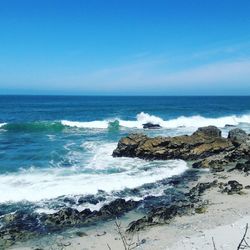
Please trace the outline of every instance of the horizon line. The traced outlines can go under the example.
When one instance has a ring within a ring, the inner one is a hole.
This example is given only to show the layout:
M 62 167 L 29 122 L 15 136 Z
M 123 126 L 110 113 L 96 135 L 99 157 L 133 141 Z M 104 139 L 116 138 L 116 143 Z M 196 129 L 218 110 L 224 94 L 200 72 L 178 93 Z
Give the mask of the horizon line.
M 122 95 L 114 95 L 96 94 L 85 94 L 81 95 L 77 94 L 0 94 L 0 96 L 41 96 L 45 96 L 64 97 L 250 97 L 250 94 L 246 95 L 226 95 L 228 94 L 222 95 L 199 95 L 194 95 L 196 94 L 190 95 L 147 95 L 126 95 L 128 94 Z

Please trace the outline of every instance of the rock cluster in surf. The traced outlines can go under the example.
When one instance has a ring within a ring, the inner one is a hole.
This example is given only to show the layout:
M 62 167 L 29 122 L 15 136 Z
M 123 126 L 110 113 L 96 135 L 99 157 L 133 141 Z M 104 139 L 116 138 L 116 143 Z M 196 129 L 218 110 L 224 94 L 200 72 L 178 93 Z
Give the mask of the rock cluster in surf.
M 123 199 L 117 199 L 105 205 L 98 211 L 92 211 L 89 209 L 85 209 L 80 212 L 76 209 L 68 207 L 67 208 L 63 208 L 57 212 L 52 214 L 48 214 L 26 213 L 21 211 L 13 213 L 8 214 L 4 216 L 0 217 L 0 249 L 4 249 L 12 245 L 17 241 L 26 240 L 32 237 L 47 233 L 64 229 L 70 227 L 74 226 L 87 225 L 103 220 L 114 218 L 123 214 L 133 209 L 138 205 L 137 201 L 130 200 L 126 201 Z
M 113 155 L 115 157 L 136 157 L 149 160 L 159 160 L 182 159 L 188 161 L 192 161 L 193 168 L 209 168 L 215 171 L 223 171 L 225 166 L 238 161 L 248 160 L 250 153 L 250 136 L 246 134 L 246 132 L 237 128 L 230 131 L 227 138 L 223 138 L 221 135 L 221 131 L 215 126 L 209 126 L 200 128 L 190 136 L 186 135 L 171 137 L 164 137 L 160 136 L 151 138 L 143 134 L 131 134 L 126 137 L 121 138 L 116 149 L 114 150 Z
M 176 202 L 172 202 L 169 206 L 160 206 L 152 208 L 150 212 L 145 216 L 137 220 L 130 223 L 127 230 L 132 232 L 140 230 L 145 228 L 145 227 L 162 224 L 169 223 L 171 219 L 177 216 L 181 216 L 183 215 L 197 213 L 201 213 L 205 210 L 206 204 L 201 197 L 204 192 L 209 189 L 217 186 L 218 182 L 216 180 L 211 182 L 199 183 L 184 194 L 184 197 Z

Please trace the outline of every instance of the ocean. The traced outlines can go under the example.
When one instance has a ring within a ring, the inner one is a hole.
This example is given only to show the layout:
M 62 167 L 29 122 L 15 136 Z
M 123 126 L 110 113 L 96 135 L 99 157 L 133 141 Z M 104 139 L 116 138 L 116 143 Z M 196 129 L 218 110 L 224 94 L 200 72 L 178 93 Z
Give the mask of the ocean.
M 170 136 L 193 133 L 200 126 L 215 125 L 221 129 L 223 136 L 227 136 L 228 131 L 233 127 L 240 127 L 250 133 L 250 97 L 147 97 L 53 96 L 0 96 L 0 215 L 2 215 L 20 210 L 27 210 L 39 213 L 52 213 L 64 207 L 73 207 L 80 211 L 86 208 L 98 209 L 105 204 L 117 198 L 141 200 L 149 196 L 160 196 L 164 191 L 162 181 L 170 177 L 183 174 L 189 168 L 186 162 L 177 159 L 169 161 L 147 161 L 139 159 L 123 158 L 113 158 L 112 153 L 121 137 L 133 133 L 145 133 L 151 136 Z M 163 128 L 155 130 L 143 130 L 143 124 L 148 122 L 158 124 Z M 136 188 L 137 192 L 130 192 Z

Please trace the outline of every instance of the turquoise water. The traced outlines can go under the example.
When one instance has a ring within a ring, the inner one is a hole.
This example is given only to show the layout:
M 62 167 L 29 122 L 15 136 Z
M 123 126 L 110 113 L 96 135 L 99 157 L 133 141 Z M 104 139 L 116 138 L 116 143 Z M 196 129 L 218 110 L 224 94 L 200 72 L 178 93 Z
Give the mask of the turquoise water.
M 162 189 L 157 183 L 166 178 L 180 174 L 187 170 L 187 164 L 183 161 L 178 160 L 170 161 L 157 161 L 149 162 L 137 159 L 121 158 L 113 158 L 111 155 L 121 137 L 133 132 L 143 132 L 153 136 L 158 135 L 171 135 L 190 134 L 200 126 L 215 125 L 221 128 L 225 137 L 231 125 L 243 128 L 250 133 L 250 97 L 98 97 L 34 96 L 0 96 L 0 215 L 17 207 L 32 207 L 39 212 L 52 212 L 63 206 L 73 206 L 80 210 L 88 207 L 95 209 L 117 197 L 132 198 L 138 200 L 142 199 L 149 195 L 161 195 Z M 160 124 L 163 128 L 153 131 L 143 130 L 142 125 L 147 122 Z M 148 189 L 142 188 L 150 182 L 153 188 Z M 138 188 L 139 192 L 131 194 L 130 189 Z M 90 197 L 99 198 L 93 202 Z

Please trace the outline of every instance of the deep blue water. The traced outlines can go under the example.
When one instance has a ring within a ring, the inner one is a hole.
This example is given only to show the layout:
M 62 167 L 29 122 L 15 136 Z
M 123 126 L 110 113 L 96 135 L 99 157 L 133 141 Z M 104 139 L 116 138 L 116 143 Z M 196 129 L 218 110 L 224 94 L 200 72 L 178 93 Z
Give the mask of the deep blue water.
M 0 204 L 8 201 L 15 202 L 26 200 L 37 202 L 41 200 L 53 199 L 59 196 L 68 195 L 96 194 L 99 189 L 106 191 L 107 195 L 128 188 L 138 187 L 144 184 L 155 182 L 173 175 L 182 173 L 186 168 L 185 163 L 180 161 L 166 162 L 148 162 L 132 159 L 114 159 L 111 155 L 120 137 L 132 132 L 142 132 L 152 135 L 167 135 L 190 134 L 200 126 L 215 125 L 221 128 L 225 137 L 229 128 L 225 125 L 232 125 L 244 128 L 250 133 L 250 97 L 95 97 L 73 96 L 0 96 L 0 191 Z M 142 124 L 147 122 L 159 123 L 163 128 L 155 131 L 142 130 Z M 109 123 L 115 120 L 119 121 L 119 127 Z M 152 192 L 160 192 L 160 190 L 152 190 Z
M 162 117 L 164 120 L 178 117 L 182 115 L 186 116 L 199 115 L 207 117 L 217 117 L 235 114 L 244 114 L 250 112 L 250 97 L 123 97 L 104 97 L 74 96 L 0 96 L 0 122 L 19 122 L 42 121 L 67 120 L 82 121 L 91 121 L 117 117 L 126 120 L 134 120 L 137 113 L 143 112 Z

